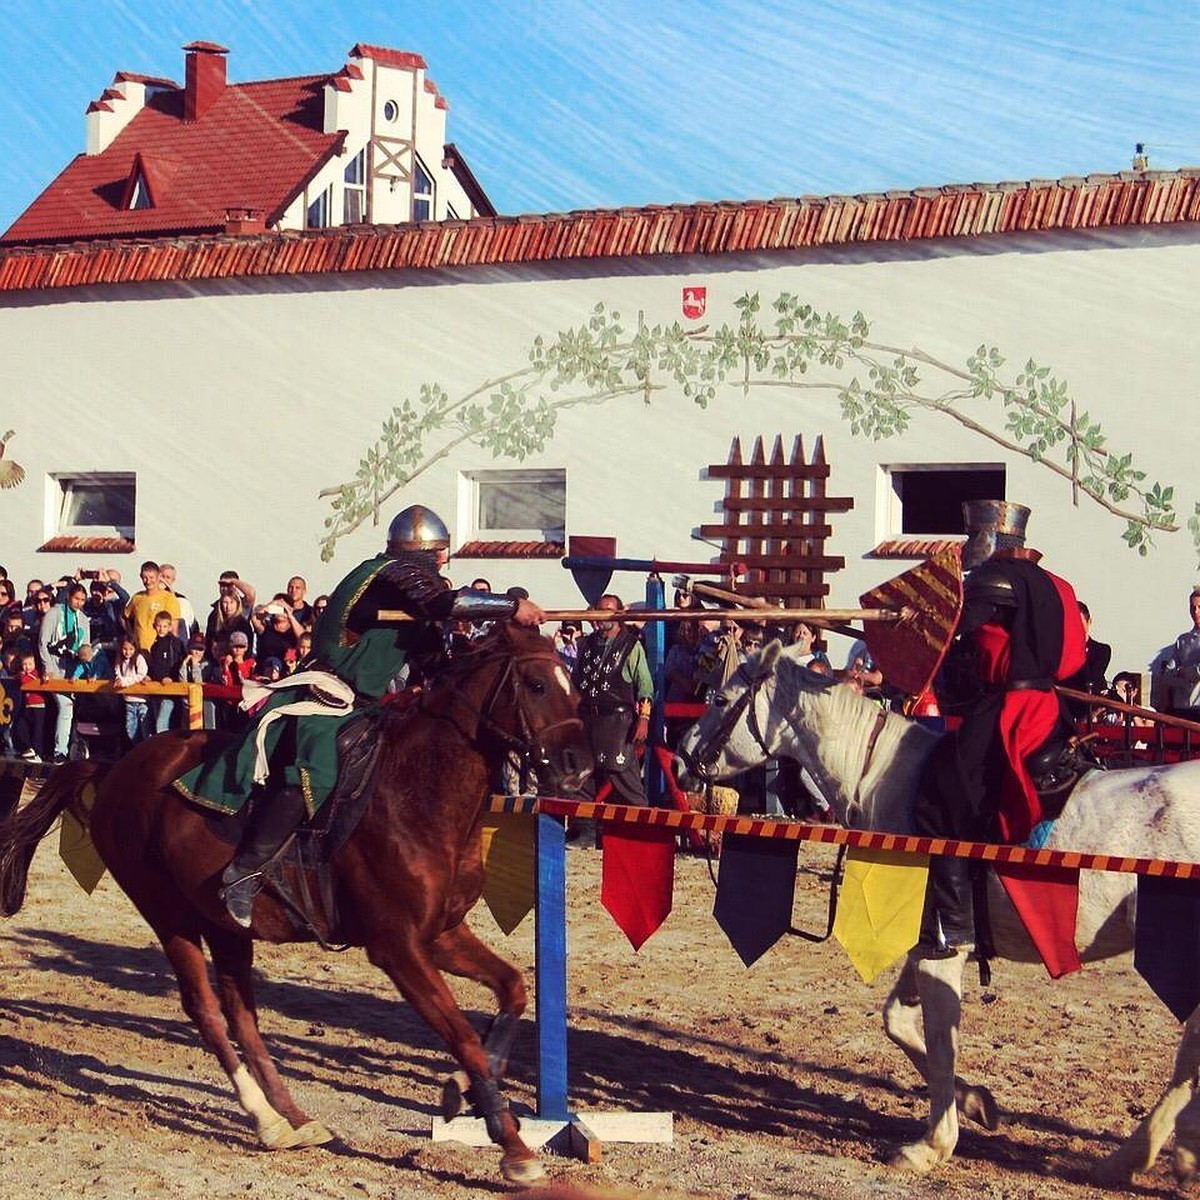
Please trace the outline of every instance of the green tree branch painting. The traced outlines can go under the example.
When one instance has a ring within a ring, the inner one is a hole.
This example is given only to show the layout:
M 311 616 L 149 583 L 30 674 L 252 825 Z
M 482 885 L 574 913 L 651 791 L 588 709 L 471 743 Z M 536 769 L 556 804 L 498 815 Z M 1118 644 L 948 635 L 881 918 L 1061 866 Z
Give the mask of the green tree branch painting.
M 903 435 L 918 410 L 938 414 L 1011 453 L 1023 455 L 1063 479 L 1077 505 L 1086 498 L 1124 522 L 1123 541 L 1145 556 L 1158 533 L 1178 531 L 1172 487 L 1148 482 L 1130 454 L 1111 450 L 1097 420 L 1079 410 L 1065 383 L 1032 359 L 1014 373 L 997 347 L 981 345 L 958 366 L 916 349 L 906 350 L 871 340 L 870 322 L 859 312 L 848 320 L 818 311 L 790 293 L 779 294 L 764 317 L 758 293 L 748 293 L 735 302 L 740 318 L 715 330 L 668 325 L 624 327 L 620 313 L 598 303 L 585 323 L 533 341 L 524 366 L 455 397 L 434 383 L 394 407 L 352 479 L 320 492 L 331 503 L 320 550 L 324 562 L 332 558 L 338 541 L 369 519 L 377 523 L 384 502 L 462 445 L 472 444 L 499 458 L 522 460 L 553 440 L 560 411 L 637 394 L 649 405 L 655 393 L 672 387 L 704 409 L 723 387 L 770 388 L 831 392 L 853 434 L 880 440 Z M 1200 548 L 1200 507 L 1188 524 Z

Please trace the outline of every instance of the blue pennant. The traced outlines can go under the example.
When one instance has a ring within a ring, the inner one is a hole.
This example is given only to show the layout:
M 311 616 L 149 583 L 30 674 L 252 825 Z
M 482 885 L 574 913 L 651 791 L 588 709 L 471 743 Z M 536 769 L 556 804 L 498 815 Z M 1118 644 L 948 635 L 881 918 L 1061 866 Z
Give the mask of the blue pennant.
M 799 843 L 727 833 L 722 840 L 714 916 L 745 965 L 750 966 L 770 948 L 791 926 Z
M 1179 1021 L 1185 1021 L 1200 1001 L 1200 881 L 1138 874 L 1134 961 L 1136 969 Z

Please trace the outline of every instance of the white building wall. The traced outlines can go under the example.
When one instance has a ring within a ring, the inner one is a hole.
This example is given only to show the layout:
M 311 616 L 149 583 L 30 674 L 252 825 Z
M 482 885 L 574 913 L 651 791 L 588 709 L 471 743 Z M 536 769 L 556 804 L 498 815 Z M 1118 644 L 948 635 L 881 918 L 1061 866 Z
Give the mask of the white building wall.
M 811 254 L 610 262 L 579 266 L 126 287 L 12 298 L 0 310 L 0 336 L 8 350 L 0 364 L 13 438 L 7 452 L 30 473 L 24 485 L 0 496 L 8 536 L 0 559 L 18 581 L 76 569 L 79 557 L 35 554 L 45 537 L 44 480 L 51 471 L 136 470 L 139 481 L 137 551 L 118 560 L 130 583 L 142 557 L 174 560 L 182 587 L 198 604 L 214 598 L 217 572 L 237 568 L 263 591 L 277 590 L 296 571 L 309 577 L 311 594 L 329 589 L 346 569 L 381 546 L 389 516 L 418 500 L 445 516 L 458 544 L 468 535 L 459 497 L 462 470 L 513 466 L 566 468 L 568 534 L 616 535 L 621 556 L 707 560 L 715 551 L 690 536 L 696 525 L 716 520 L 724 484 L 699 479 L 704 465 L 726 461 L 732 437 L 803 437 L 809 449 L 821 434 L 832 469 L 828 493 L 855 497 L 854 511 L 835 517 L 830 552 L 846 556 L 847 570 L 833 579 L 832 604 L 853 604 L 862 590 L 912 565 L 863 557 L 883 537 L 880 463 L 1005 462 L 1008 497 L 1031 504 L 1030 540 L 1093 608 L 1096 637 L 1114 644 L 1113 669 L 1138 669 L 1187 625 L 1186 596 L 1199 574 L 1188 533 L 1160 536 L 1158 549 L 1142 559 L 1121 543 L 1122 523 L 1086 499 L 1073 508 L 1067 483 L 944 417 L 920 412 L 904 437 L 875 444 L 851 435 L 828 388 L 724 388 L 703 412 L 673 388 L 563 411 L 556 439 L 541 453 L 517 465 L 472 448 L 458 451 L 383 505 L 381 527 L 360 529 L 341 544 L 333 564 L 320 565 L 317 548 L 328 508 L 317 492 L 349 479 L 391 407 L 433 381 L 455 396 L 527 366 L 532 339 L 585 323 L 598 301 L 620 312 L 629 331 L 638 321 L 713 327 L 736 320 L 736 298 L 757 290 L 765 305 L 785 290 L 847 318 L 860 309 L 873 323 L 872 340 L 922 351 L 959 366 L 980 343 L 1005 351 L 1014 376 L 1029 356 L 1053 369 L 1103 427 L 1115 452 L 1131 450 L 1150 478 L 1174 484 L 1185 523 L 1196 494 L 1186 405 L 1200 384 L 1191 298 L 1200 269 L 1200 235 L 1191 227 L 1108 236 L 1049 236 L 850 249 Z M 574 605 L 579 595 L 558 562 L 458 560 L 449 569 L 458 584 L 484 574 L 499 588 L 521 582 L 543 604 Z M 682 287 L 708 288 L 708 312 L 695 323 L 680 315 Z M 640 595 L 644 580 L 638 575 L 613 581 L 628 601 Z M 1000 416 L 980 405 L 975 415 L 999 428 Z M 831 382 L 814 369 L 807 383 Z

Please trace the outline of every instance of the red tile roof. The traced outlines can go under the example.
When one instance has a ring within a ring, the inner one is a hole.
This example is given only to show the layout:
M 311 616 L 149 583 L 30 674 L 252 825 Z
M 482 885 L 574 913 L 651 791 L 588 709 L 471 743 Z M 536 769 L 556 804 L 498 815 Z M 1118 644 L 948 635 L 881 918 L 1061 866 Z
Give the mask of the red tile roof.
M 565 546 L 561 542 L 473 541 L 466 543 L 453 554 L 456 559 L 467 558 L 493 559 L 512 558 L 561 558 L 565 552 Z
M 222 231 L 227 207 L 251 207 L 265 212 L 268 223 L 276 219 L 309 179 L 339 147 L 342 135 L 323 133 L 323 87 L 326 75 L 228 85 L 198 121 L 183 121 L 184 91 L 175 86 L 149 95 L 145 105 L 101 154 L 77 156 L 0 239 L 5 244 Z M 151 208 L 130 211 L 120 206 L 128 201 L 130 176 L 140 154 L 154 204 Z
M 316 231 L 83 243 L 48 247 L 0 248 L 0 292 L 116 283 L 444 268 L 622 258 L 801 250 L 819 247 L 1054 231 L 1082 231 L 1200 221 L 1200 168 L 1168 172 L 1138 172 L 1013 183 L 954 185 L 878 194 L 675 205 L 384 226 L 341 227 Z
M 427 62 L 419 53 L 397 50 L 358 42 L 351 50 L 349 56 L 353 58 L 369 58 L 383 65 L 411 69 L 427 69 Z
M 898 559 L 913 558 L 926 559 L 938 554 L 950 553 L 956 555 L 960 553 L 964 542 L 964 538 L 931 538 L 902 537 L 882 541 L 866 554 L 867 559 Z

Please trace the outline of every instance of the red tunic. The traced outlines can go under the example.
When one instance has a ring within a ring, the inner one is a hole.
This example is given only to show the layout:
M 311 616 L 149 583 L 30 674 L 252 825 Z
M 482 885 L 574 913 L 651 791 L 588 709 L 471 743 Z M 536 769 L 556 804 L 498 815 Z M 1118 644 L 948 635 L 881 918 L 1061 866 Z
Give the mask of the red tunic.
M 999 720 L 999 733 L 1009 761 L 1010 772 L 1002 785 L 998 815 L 1001 837 L 1007 843 L 1023 843 L 1042 818 L 1040 802 L 1024 763 L 1052 734 L 1059 715 L 1059 699 L 1055 692 L 1030 689 L 1006 692 Z M 1086 635 L 1073 588 L 1066 581 L 1046 572 L 1058 592 L 1063 611 L 1063 647 L 1059 663 L 1054 672 L 1054 681 L 1062 681 L 1081 669 L 1086 659 Z M 1010 632 L 998 624 L 986 623 L 975 632 L 974 639 L 981 659 L 985 683 L 1001 686 L 1010 679 Z

